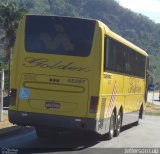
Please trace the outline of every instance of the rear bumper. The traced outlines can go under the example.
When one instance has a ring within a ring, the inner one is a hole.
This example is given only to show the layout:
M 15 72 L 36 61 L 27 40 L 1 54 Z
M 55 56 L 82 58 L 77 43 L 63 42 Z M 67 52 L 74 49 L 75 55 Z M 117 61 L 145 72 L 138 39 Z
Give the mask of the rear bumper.
M 71 117 L 67 116 L 53 115 L 38 113 L 24 112 L 9 110 L 9 121 L 14 124 L 16 124 L 22 126 L 34 126 L 53 127 L 62 129 L 66 129 L 81 130 L 92 131 L 96 132 L 100 134 L 106 134 L 109 130 L 109 125 L 110 121 L 107 117 L 107 119 L 100 120 L 91 118 L 89 118 Z
M 70 117 L 65 116 L 53 115 L 44 114 L 36 113 L 24 112 L 20 112 L 9 110 L 9 121 L 14 124 L 16 124 L 22 126 L 44 126 L 60 128 L 67 129 L 72 129 L 87 130 L 96 131 L 96 123 L 97 123 L 95 119 L 89 118 Z

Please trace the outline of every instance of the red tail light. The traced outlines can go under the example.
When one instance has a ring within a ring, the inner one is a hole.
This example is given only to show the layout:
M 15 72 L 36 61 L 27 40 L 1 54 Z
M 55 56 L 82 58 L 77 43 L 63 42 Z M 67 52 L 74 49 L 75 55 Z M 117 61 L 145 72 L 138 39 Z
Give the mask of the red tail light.
M 16 106 L 16 101 L 17 89 L 11 89 L 10 100 L 10 105 L 14 106 L 15 104 Z
M 91 113 L 96 113 L 97 111 L 98 105 L 99 97 L 95 96 L 91 96 L 90 102 L 90 106 L 89 111 Z

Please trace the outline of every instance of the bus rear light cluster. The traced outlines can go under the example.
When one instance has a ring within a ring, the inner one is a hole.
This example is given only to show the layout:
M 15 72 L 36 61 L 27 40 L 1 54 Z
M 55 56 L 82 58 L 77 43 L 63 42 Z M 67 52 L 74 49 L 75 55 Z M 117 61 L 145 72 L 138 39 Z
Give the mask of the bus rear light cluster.
M 9 99 L 10 103 L 8 103 L 12 106 L 16 105 L 16 101 L 17 89 L 11 89 L 10 100 Z
M 91 96 L 90 102 L 90 106 L 89 111 L 91 113 L 96 113 L 97 111 L 98 105 L 99 97 L 95 96 Z

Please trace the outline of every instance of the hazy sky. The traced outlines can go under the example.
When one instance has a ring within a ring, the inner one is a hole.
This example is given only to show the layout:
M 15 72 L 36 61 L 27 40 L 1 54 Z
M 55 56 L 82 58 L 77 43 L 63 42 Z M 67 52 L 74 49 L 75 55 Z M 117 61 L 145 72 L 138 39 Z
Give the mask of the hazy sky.
M 115 0 L 118 1 L 120 5 L 126 8 L 128 8 L 135 12 L 137 12 L 149 17 L 149 18 L 157 23 L 160 23 L 160 0 Z

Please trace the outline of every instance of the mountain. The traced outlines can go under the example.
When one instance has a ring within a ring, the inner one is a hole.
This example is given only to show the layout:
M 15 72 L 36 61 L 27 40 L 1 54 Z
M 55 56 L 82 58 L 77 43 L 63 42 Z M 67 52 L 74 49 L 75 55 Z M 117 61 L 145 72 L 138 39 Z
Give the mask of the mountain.
M 28 8 L 30 13 L 37 14 L 56 15 L 60 15 L 78 17 L 92 18 L 100 20 L 106 24 L 110 29 L 143 49 L 149 54 L 150 60 L 150 71 L 154 79 L 154 83 L 160 86 L 160 30 L 160 24 L 155 23 L 147 17 L 141 14 L 135 13 L 128 9 L 121 7 L 116 1 L 112 0 L 11 0 L 17 2 L 20 7 L 22 6 Z

